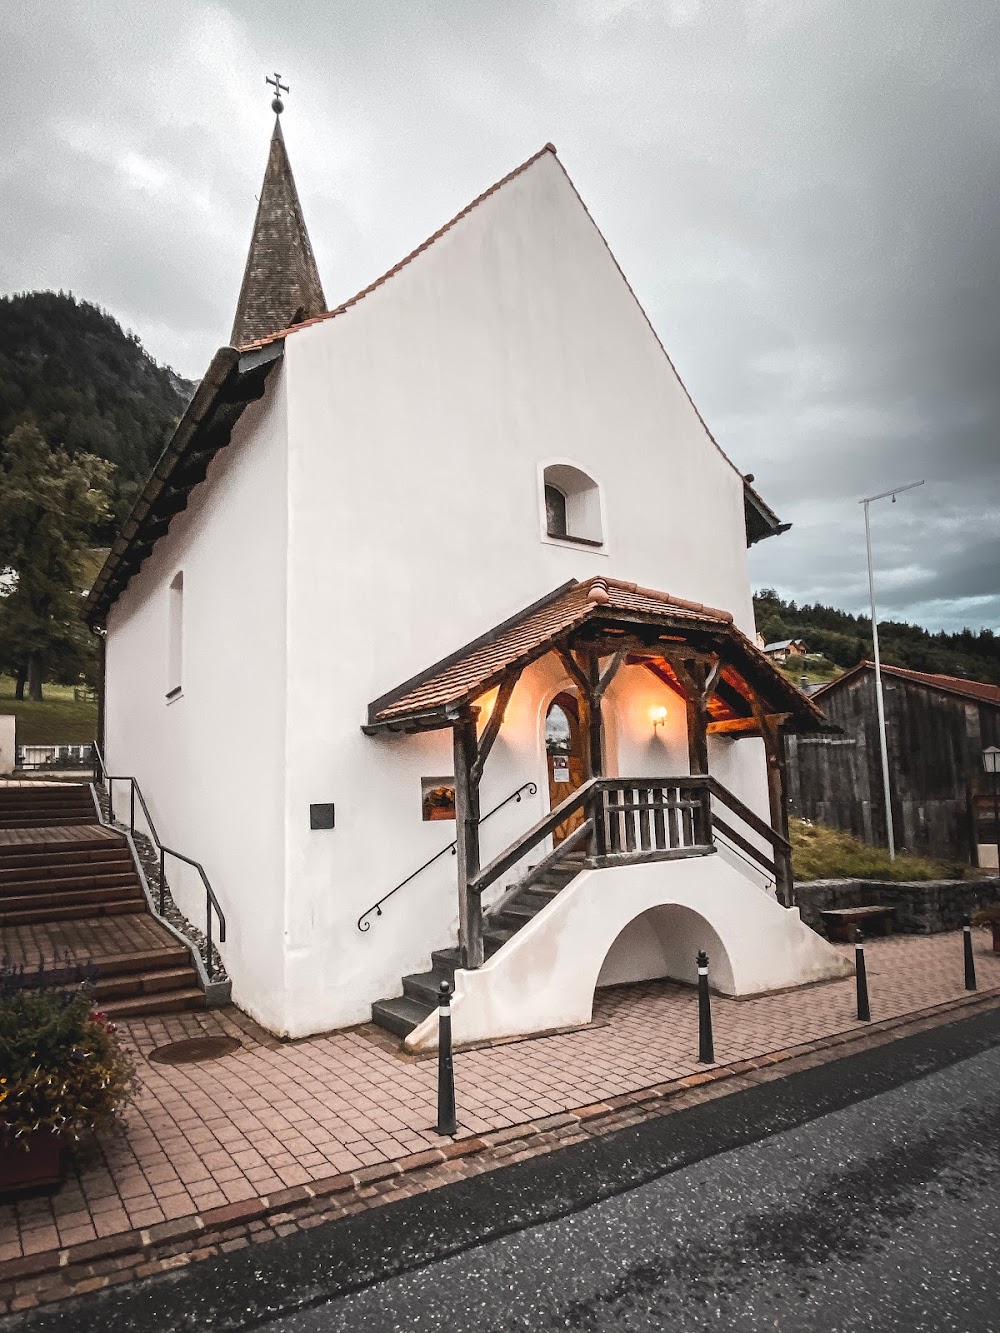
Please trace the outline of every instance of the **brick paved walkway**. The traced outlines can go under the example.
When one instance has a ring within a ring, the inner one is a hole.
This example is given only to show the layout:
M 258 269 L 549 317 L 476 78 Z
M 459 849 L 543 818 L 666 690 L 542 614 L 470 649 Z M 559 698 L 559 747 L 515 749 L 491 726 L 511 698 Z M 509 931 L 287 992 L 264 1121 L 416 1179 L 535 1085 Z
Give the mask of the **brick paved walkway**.
M 375 1029 L 365 1028 L 281 1044 L 232 1008 L 135 1020 L 120 1027 L 138 1053 L 143 1090 L 128 1116 L 127 1134 L 111 1133 L 82 1153 L 63 1187 L 53 1196 L 0 1207 L 0 1279 L 4 1261 L 144 1228 L 412 1155 L 441 1143 L 434 1132 L 436 1060 L 404 1056 Z M 697 1072 L 696 993 L 672 983 L 652 982 L 600 992 L 593 1025 L 584 1030 L 459 1052 L 456 1073 L 461 1135 L 471 1136 L 598 1102 Z M 713 1000 L 718 1062 L 742 1061 L 860 1027 L 854 1016 L 854 981 L 850 979 L 745 1001 Z M 961 934 L 871 940 L 866 949 L 873 1015 L 879 1021 L 963 997 Z M 239 1037 L 243 1049 L 204 1065 L 168 1066 L 147 1061 L 148 1052 L 167 1042 L 205 1033 Z M 1000 956 L 989 951 L 986 932 L 975 933 L 980 992 L 1000 992 Z

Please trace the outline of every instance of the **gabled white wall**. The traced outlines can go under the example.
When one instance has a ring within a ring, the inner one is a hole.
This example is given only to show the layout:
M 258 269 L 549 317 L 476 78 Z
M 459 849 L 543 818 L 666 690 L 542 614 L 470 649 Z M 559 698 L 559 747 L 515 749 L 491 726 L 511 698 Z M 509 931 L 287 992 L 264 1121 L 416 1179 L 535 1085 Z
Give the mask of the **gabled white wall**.
M 556 160 L 548 153 L 478 206 L 425 252 L 343 314 L 287 338 L 289 512 L 287 798 L 287 1030 L 295 1034 L 367 1019 L 371 999 L 399 992 L 401 973 L 427 966 L 431 950 L 454 942 L 454 860 L 448 856 L 399 894 L 365 935 L 355 929 L 358 914 L 452 837 L 453 825 L 420 822 L 420 777 L 452 773 L 450 734 L 369 738 L 360 733 L 367 703 L 571 577 L 610 574 L 732 610 L 743 629 L 753 634 L 741 479 L 711 442 L 600 237 Z M 513 805 L 484 830 L 484 860 L 534 821 L 548 806 L 540 721 L 559 675 L 551 663 L 539 663 L 519 685 L 484 778 L 483 810 L 531 777 L 540 787 L 533 808 Z M 601 552 L 549 542 L 541 537 L 539 466 L 554 458 L 572 463 L 602 481 L 607 544 Z M 608 698 L 609 730 L 622 733 L 622 767 L 687 762 L 679 733 L 651 742 L 651 720 L 613 716 L 629 694 L 623 681 Z M 309 803 L 335 801 L 336 829 L 310 832 Z M 657 684 L 630 673 L 643 710 Z M 741 794 L 759 804 L 750 763 Z
M 249 407 L 236 426 L 231 444 L 214 459 L 208 475 L 109 613 L 107 625 L 107 760 L 111 772 L 137 776 L 162 842 L 202 862 L 228 917 L 228 939 L 222 950 L 232 975 L 234 999 L 270 1027 L 282 1026 L 284 983 L 284 788 L 286 535 L 285 391 L 280 365 L 271 373 L 266 399 Z M 183 570 L 183 695 L 168 704 L 170 583 Z M 168 860 L 168 878 L 190 920 L 204 929 L 205 897 L 199 879 Z M 115 784 L 119 813 L 129 814 L 127 784 Z

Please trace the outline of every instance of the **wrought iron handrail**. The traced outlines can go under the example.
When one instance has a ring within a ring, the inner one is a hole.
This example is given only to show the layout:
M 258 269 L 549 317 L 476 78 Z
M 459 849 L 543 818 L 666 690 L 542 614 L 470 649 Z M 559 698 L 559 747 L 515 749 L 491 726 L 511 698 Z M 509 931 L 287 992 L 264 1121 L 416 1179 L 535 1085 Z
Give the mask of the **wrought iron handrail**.
M 138 797 L 150 836 L 159 853 L 159 913 L 163 916 L 165 904 L 165 857 L 168 855 L 192 867 L 198 872 L 206 892 L 206 930 L 207 952 L 205 963 L 209 981 L 213 979 L 212 944 L 212 915 L 213 907 L 219 923 L 219 942 L 224 943 L 226 939 L 226 922 L 225 915 L 203 867 L 199 862 L 162 843 L 157 832 L 140 787 L 134 776 L 109 774 L 98 744 L 94 742 L 93 749 L 95 761 L 94 769 L 95 781 L 99 767 L 102 784 L 107 787 L 110 822 L 114 823 L 114 807 L 113 784 L 116 780 L 130 783 L 130 807 L 129 830 L 135 836 L 135 802 Z
M 456 855 L 457 839 L 436 853 L 358 917 L 357 927 L 360 932 L 368 932 L 372 923 L 367 919 L 374 912 L 378 918 L 382 915 L 382 905 L 391 897 L 428 867 L 449 852 Z M 533 780 L 524 783 L 480 818 L 479 822 L 480 826 L 501 809 L 512 801 L 520 802 L 523 795 L 536 795 L 538 788 Z

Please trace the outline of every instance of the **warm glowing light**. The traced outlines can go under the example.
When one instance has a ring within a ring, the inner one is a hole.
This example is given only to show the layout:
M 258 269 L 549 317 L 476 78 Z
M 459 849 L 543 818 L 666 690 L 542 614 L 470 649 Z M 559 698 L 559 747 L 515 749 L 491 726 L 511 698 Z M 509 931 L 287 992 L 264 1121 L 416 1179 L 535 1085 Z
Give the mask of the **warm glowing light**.
M 651 713 L 653 724 L 654 732 L 659 725 L 665 724 L 667 717 L 667 708 L 663 705 L 652 708 Z

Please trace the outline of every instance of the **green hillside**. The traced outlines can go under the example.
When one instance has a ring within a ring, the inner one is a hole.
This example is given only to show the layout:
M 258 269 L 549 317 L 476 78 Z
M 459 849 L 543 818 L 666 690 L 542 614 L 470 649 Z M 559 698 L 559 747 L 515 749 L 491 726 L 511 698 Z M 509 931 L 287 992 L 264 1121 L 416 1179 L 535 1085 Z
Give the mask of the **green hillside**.
M 33 421 L 51 448 L 95 455 L 115 465 L 112 504 L 117 520 L 122 520 L 191 396 L 193 385 L 155 362 L 143 348 L 137 335 L 125 331 L 109 313 L 70 294 L 40 291 L 0 298 L 0 441 L 21 422 Z M 98 534 L 110 543 L 113 533 Z
M 763 589 L 754 596 L 756 623 L 766 643 L 794 637 L 804 639 L 811 654 L 820 654 L 825 661 L 790 665 L 787 672 L 795 678 L 805 673 L 813 680 L 827 680 L 872 655 L 870 619 L 818 604 L 798 606 L 795 601 L 783 601 L 773 589 Z M 939 673 L 1000 684 L 1000 637 L 988 628 L 977 632 L 965 629 L 958 633 L 935 633 L 903 621 L 879 621 L 879 640 L 882 659 L 886 664 L 918 671 Z

